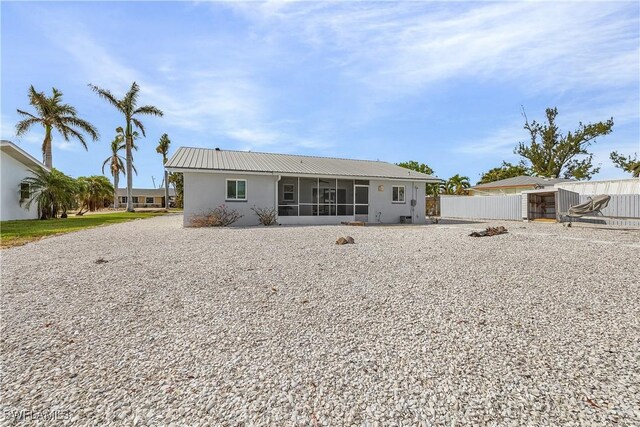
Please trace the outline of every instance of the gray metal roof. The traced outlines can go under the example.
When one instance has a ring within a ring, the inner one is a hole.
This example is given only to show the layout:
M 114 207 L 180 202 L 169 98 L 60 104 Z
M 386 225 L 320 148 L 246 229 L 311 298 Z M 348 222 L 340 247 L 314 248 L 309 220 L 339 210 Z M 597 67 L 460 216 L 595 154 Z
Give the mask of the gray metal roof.
M 290 175 L 312 175 L 375 178 L 384 178 L 440 182 L 438 178 L 394 165 L 386 162 L 297 155 L 253 152 L 212 149 L 185 147 L 180 147 L 174 155 L 170 158 L 165 167 L 172 170 L 184 169 L 263 173 Z
M 572 182 L 575 180 L 560 178 L 544 178 L 532 176 L 516 176 L 518 177 L 509 178 L 488 183 L 476 185 L 470 189 L 485 189 L 490 188 L 513 187 L 528 187 L 541 186 L 545 187 L 549 186 L 553 186 L 558 183 L 567 182 Z

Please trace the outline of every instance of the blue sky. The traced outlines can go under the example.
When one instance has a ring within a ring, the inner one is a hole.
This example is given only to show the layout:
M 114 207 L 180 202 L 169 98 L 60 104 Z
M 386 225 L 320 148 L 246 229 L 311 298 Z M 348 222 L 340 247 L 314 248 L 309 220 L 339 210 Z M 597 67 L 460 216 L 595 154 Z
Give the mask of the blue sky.
M 156 105 L 165 112 L 164 118 L 143 118 L 148 132 L 135 158 L 139 174 L 133 180 L 136 187 L 159 185 L 162 174 L 161 157 L 154 151 L 161 133 L 169 133 L 173 152 L 179 145 L 400 161 L 415 160 L 429 164 L 442 179 L 461 172 L 475 183 L 482 172 L 505 161 L 518 161 L 512 150 L 518 142 L 528 140 L 520 110 L 523 104 L 530 119 L 543 119 L 545 106 L 558 106 L 560 129 L 573 130 L 578 124 L 615 118 L 614 132 L 593 145 L 596 163 L 602 164 L 598 179 L 627 177 L 608 160 L 609 152 L 640 153 L 640 5 L 635 2 L 506 3 L 470 2 L 305 2 L 225 3 L 203 2 L 23 2 L 1 2 L 1 108 L 2 138 L 12 140 L 39 159 L 43 130 L 37 129 L 19 139 L 15 137 L 16 108 L 29 109 L 26 92 L 30 84 L 45 92 L 56 86 L 83 117 L 97 125 L 102 137 L 85 151 L 77 141 L 64 142 L 59 134 L 54 136 L 53 165 L 72 176 L 99 174 L 116 127 L 123 125 L 115 110 L 88 89 L 88 82 L 108 89 L 121 97 L 135 79 L 141 86 L 140 103 Z

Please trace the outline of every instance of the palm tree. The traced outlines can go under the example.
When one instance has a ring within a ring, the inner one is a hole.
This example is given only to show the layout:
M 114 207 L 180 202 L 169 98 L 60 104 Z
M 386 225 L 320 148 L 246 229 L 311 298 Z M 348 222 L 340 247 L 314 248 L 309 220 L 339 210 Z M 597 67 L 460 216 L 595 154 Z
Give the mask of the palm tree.
M 121 173 L 126 175 L 123 159 L 118 155 L 119 151 L 125 148 L 125 144 L 123 142 L 125 139 L 124 131 L 121 126 L 116 129 L 116 135 L 114 139 L 111 143 L 111 148 L 112 154 L 103 162 L 102 169 L 102 173 L 104 173 L 104 169 L 108 162 L 110 165 L 110 170 L 114 180 L 114 190 L 113 194 L 114 200 L 114 209 L 118 209 L 119 205 L 117 193 L 119 182 L 119 175 Z M 137 171 L 133 162 L 133 157 L 132 160 L 132 169 L 136 175 Z M 138 138 L 138 133 L 134 131 L 134 141 Z M 138 147 L 134 143 L 133 148 L 136 151 Z
M 45 135 L 42 146 L 43 162 L 48 168 L 52 168 L 52 130 L 57 130 L 67 142 L 72 137 L 78 139 L 87 151 L 87 145 L 82 131 L 86 133 L 96 142 L 99 137 L 98 131 L 92 124 L 78 117 L 76 109 L 70 105 L 62 103 L 63 93 L 52 87 L 53 95 L 49 98 L 42 92 L 37 92 L 32 84 L 29 89 L 29 102 L 36 110 L 35 115 L 17 108 L 19 114 L 26 117 L 16 124 L 16 136 L 23 136 L 34 125 L 39 124 L 44 127 Z
M 454 194 L 454 189 L 453 185 L 450 181 L 446 181 L 441 184 L 441 193 L 445 195 L 450 195 Z
M 163 159 L 163 165 L 167 163 L 168 157 L 167 158 L 169 148 L 171 141 L 166 133 L 161 136 L 158 145 L 156 149 L 156 152 L 162 155 Z M 165 200 L 165 208 L 168 209 L 169 207 L 169 190 L 168 173 L 165 168 L 164 173 Z
M 132 86 L 122 99 L 118 99 L 108 90 L 100 88 L 91 84 L 89 85 L 92 90 L 115 107 L 125 118 L 125 137 L 126 159 L 127 193 L 127 212 L 134 212 L 131 194 L 132 186 L 132 172 L 133 166 L 132 151 L 134 143 L 134 127 L 140 130 L 143 136 L 146 136 L 144 127 L 138 117 L 144 115 L 159 116 L 163 116 L 163 112 L 155 106 L 147 105 L 141 107 L 137 107 L 138 95 L 140 89 L 136 82 L 133 82 Z
M 77 179 L 78 187 L 78 200 L 79 210 L 77 215 L 83 215 L 82 209 L 86 209 L 92 211 L 102 208 L 114 192 L 114 188 L 106 177 L 102 176 L 90 176 L 88 177 L 80 177 Z
M 122 134 L 117 134 L 113 141 L 111 143 L 111 154 L 104 162 L 102 166 L 102 171 L 104 174 L 104 169 L 108 162 L 110 165 L 110 170 L 113 177 L 114 187 L 113 197 L 114 199 L 114 210 L 119 208 L 117 192 L 120 173 L 126 174 L 123 159 L 118 155 L 119 151 L 125 148 L 125 144 L 123 142 L 124 138 Z
M 179 172 L 174 172 L 169 174 L 169 183 L 173 184 L 175 195 L 175 206 L 179 208 L 183 207 L 184 183 L 183 173 Z
M 37 168 L 36 170 L 30 171 L 32 175 L 23 179 L 20 183 L 28 185 L 29 191 L 29 196 L 25 199 L 20 198 L 20 205 L 24 204 L 26 209 L 29 209 L 34 202 L 38 203 L 39 218 L 44 219 L 57 216 L 58 212 L 64 213 L 75 205 L 75 197 L 77 190 L 76 182 L 71 178 L 54 168 L 48 171 L 43 168 Z
M 460 176 L 458 173 L 450 178 L 447 183 L 450 184 L 450 187 L 453 188 L 453 192 L 457 195 L 463 195 L 467 193 L 466 189 L 470 187 L 469 177 L 465 176 Z

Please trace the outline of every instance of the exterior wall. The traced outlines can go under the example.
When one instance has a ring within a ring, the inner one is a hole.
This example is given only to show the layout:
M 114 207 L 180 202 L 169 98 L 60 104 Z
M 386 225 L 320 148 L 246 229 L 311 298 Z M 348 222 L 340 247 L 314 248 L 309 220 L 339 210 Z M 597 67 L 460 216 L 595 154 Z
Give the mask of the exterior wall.
M 223 204 L 239 212 L 243 217 L 233 225 L 243 226 L 252 225 L 258 225 L 258 218 L 251 208 L 255 207 L 262 208 L 275 208 L 275 184 L 278 177 L 270 175 L 250 175 L 184 172 L 184 211 L 183 222 L 185 226 L 189 226 L 191 216 L 205 213 Z M 226 179 L 245 179 L 247 183 L 246 189 L 247 201 L 226 201 Z
M 441 195 L 441 216 L 444 218 L 479 219 L 522 220 L 523 206 L 522 202 L 523 196 L 518 195 L 506 195 L 481 197 Z
M 275 208 L 275 198 L 277 175 L 259 175 L 225 174 L 194 172 L 184 172 L 184 217 L 183 222 L 185 226 L 190 226 L 190 218 L 194 215 L 202 214 L 223 204 L 239 212 L 243 216 L 235 225 L 245 226 L 252 225 L 258 225 L 258 218 L 251 208 L 257 207 L 264 208 Z M 425 197 L 425 184 L 407 181 L 370 180 L 369 191 L 369 223 L 400 223 L 400 216 L 410 216 L 414 224 L 422 224 L 426 223 L 423 201 Z M 357 218 L 353 215 L 332 216 L 279 216 L 278 222 L 282 224 L 338 224 L 344 221 L 352 221 Z M 247 201 L 226 200 L 226 179 L 245 179 L 247 183 Z M 405 185 L 405 203 L 392 203 L 392 189 L 393 185 Z M 415 206 L 411 206 L 411 199 L 416 200 Z M 383 190 L 379 192 L 379 186 L 383 186 Z
M 34 202 L 29 210 L 19 205 L 20 195 L 19 189 L 21 180 L 31 175 L 28 168 L 22 163 L 11 156 L 4 152 L 0 152 L 0 168 L 1 172 L 0 179 L 0 183 L 1 187 L 0 192 L 1 197 L 0 208 L 0 221 L 11 220 L 38 219 L 38 214 L 37 204 Z
M 369 191 L 369 222 L 374 223 L 395 224 L 400 223 L 400 216 L 407 216 L 412 217 L 412 223 L 417 224 L 424 224 L 426 221 L 424 209 L 425 191 L 425 184 L 420 182 L 402 181 L 374 180 L 370 180 Z M 395 185 L 405 185 L 405 203 L 392 203 L 392 187 Z M 416 200 L 415 206 L 411 207 L 411 200 Z M 381 186 L 383 191 L 379 191 Z

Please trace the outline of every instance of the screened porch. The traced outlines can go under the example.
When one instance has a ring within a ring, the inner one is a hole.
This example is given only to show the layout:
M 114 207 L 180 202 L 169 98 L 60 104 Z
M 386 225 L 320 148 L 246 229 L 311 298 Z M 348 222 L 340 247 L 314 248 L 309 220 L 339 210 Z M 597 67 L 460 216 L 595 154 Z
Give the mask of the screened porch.
M 282 217 L 293 216 L 343 216 L 368 215 L 369 203 L 369 180 L 353 180 L 322 178 L 298 177 L 282 177 L 278 183 L 278 215 Z

